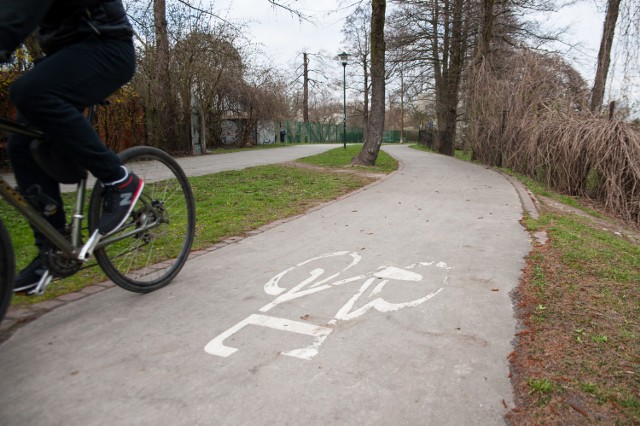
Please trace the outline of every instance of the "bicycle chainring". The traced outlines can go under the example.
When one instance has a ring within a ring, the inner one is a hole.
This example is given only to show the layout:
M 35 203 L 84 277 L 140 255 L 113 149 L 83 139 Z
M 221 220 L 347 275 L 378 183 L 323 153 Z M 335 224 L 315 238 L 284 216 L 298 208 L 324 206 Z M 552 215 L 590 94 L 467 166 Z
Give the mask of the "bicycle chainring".
M 48 244 L 47 244 L 42 253 L 42 262 L 46 269 L 55 277 L 60 278 L 64 278 L 72 275 L 78 271 L 82 265 L 81 261 L 77 259 L 72 259 L 65 257 L 59 249 Z

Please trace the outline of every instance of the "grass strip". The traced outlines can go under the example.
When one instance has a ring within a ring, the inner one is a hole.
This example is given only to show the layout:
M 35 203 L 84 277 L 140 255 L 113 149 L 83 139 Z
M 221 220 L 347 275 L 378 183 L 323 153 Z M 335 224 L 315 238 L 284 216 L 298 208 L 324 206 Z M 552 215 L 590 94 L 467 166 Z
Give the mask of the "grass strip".
M 594 422 L 609 424 L 639 424 L 640 419 L 640 246 L 601 228 L 589 218 L 565 212 L 543 210 L 539 219 L 528 218 L 523 222 L 531 232 L 545 230 L 549 238 L 547 245 L 536 245 L 528 257 L 521 283 L 515 295 L 518 316 L 523 329 L 519 332 L 515 352 L 511 355 L 512 377 L 518 407 L 507 415 L 511 423 L 521 425 L 554 424 L 582 424 Z
M 349 145 L 345 148 L 341 148 L 330 150 L 320 154 L 298 160 L 301 163 L 327 167 L 342 168 L 349 167 L 355 170 L 360 170 L 370 172 L 389 173 L 397 169 L 398 165 L 397 161 L 383 151 L 379 151 L 375 166 L 370 167 L 356 166 L 350 166 L 351 160 L 362 150 L 362 145 Z

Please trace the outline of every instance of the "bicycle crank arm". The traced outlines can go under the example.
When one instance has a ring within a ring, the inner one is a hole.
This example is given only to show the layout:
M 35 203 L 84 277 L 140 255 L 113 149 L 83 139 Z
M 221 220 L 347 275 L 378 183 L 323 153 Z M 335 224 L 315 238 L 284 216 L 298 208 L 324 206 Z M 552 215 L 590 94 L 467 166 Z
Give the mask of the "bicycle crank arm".
M 92 254 L 97 245 L 102 237 L 102 235 L 98 231 L 97 228 L 92 235 L 79 252 L 78 259 L 83 262 L 87 261 Z
M 28 291 L 28 295 L 42 295 L 51 282 L 53 278 L 53 275 L 47 270 L 42 276 L 38 283 L 38 284 L 35 289 L 29 292 Z

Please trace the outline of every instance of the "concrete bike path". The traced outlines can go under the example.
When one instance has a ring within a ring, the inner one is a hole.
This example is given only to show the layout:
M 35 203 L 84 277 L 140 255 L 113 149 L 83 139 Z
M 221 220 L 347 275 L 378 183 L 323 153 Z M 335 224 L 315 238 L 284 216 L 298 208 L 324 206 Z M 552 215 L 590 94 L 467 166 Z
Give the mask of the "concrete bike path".
M 113 288 L 59 308 L 22 328 L 0 347 L 0 364 L 3 374 L 0 390 L 0 423 L 12 425 L 65 425 L 142 424 L 201 425 L 341 424 L 478 425 L 504 424 L 503 415 L 513 403 L 507 360 L 516 328 L 510 291 L 516 286 L 530 245 L 529 237 L 519 223 L 523 211 L 516 190 L 504 177 L 483 167 L 398 146 L 383 148 L 403 162 L 403 168 L 392 176 L 357 193 L 268 230 L 189 261 L 172 286 L 144 296 Z
M 242 152 L 235 152 L 216 155 L 205 155 L 179 158 L 178 160 L 185 173 L 189 176 L 197 176 L 231 170 L 243 169 L 249 167 L 271 164 L 288 161 L 292 161 L 303 157 L 315 155 L 340 146 L 335 144 L 301 144 L 281 148 L 269 149 L 250 150 Z M 2 178 L 12 186 L 16 185 L 13 174 L 1 174 Z M 62 191 L 75 191 L 75 185 L 62 185 Z M 88 184 L 91 188 L 95 180 L 91 176 Z

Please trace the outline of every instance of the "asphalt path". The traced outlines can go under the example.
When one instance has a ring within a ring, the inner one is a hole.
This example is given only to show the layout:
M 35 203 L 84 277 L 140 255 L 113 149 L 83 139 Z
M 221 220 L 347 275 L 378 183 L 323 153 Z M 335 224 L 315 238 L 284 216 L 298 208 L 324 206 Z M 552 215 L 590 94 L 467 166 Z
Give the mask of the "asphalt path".
M 383 148 L 403 163 L 401 169 L 386 179 L 307 214 L 189 261 L 173 284 L 152 294 L 136 295 L 115 287 L 58 308 L 21 328 L 0 347 L 0 424 L 13 425 L 343 425 L 483 425 L 504 424 L 504 413 L 513 405 L 507 357 L 517 328 L 510 293 L 517 285 L 531 241 L 520 223 L 523 208 L 516 190 L 505 177 L 484 167 L 395 145 Z M 295 148 L 261 151 L 288 154 Z
M 315 155 L 331 149 L 336 148 L 336 144 L 303 144 L 277 148 L 252 150 L 215 155 L 205 155 L 180 158 L 179 163 L 187 175 L 192 176 L 197 176 L 230 170 L 237 170 L 251 167 L 295 160 L 303 157 Z M 15 187 L 16 183 L 13 174 L 1 174 L 2 178 L 11 185 Z M 62 185 L 62 192 L 73 191 L 77 188 L 74 185 Z M 91 175 L 87 183 L 89 188 L 93 186 L 95 180 Z

